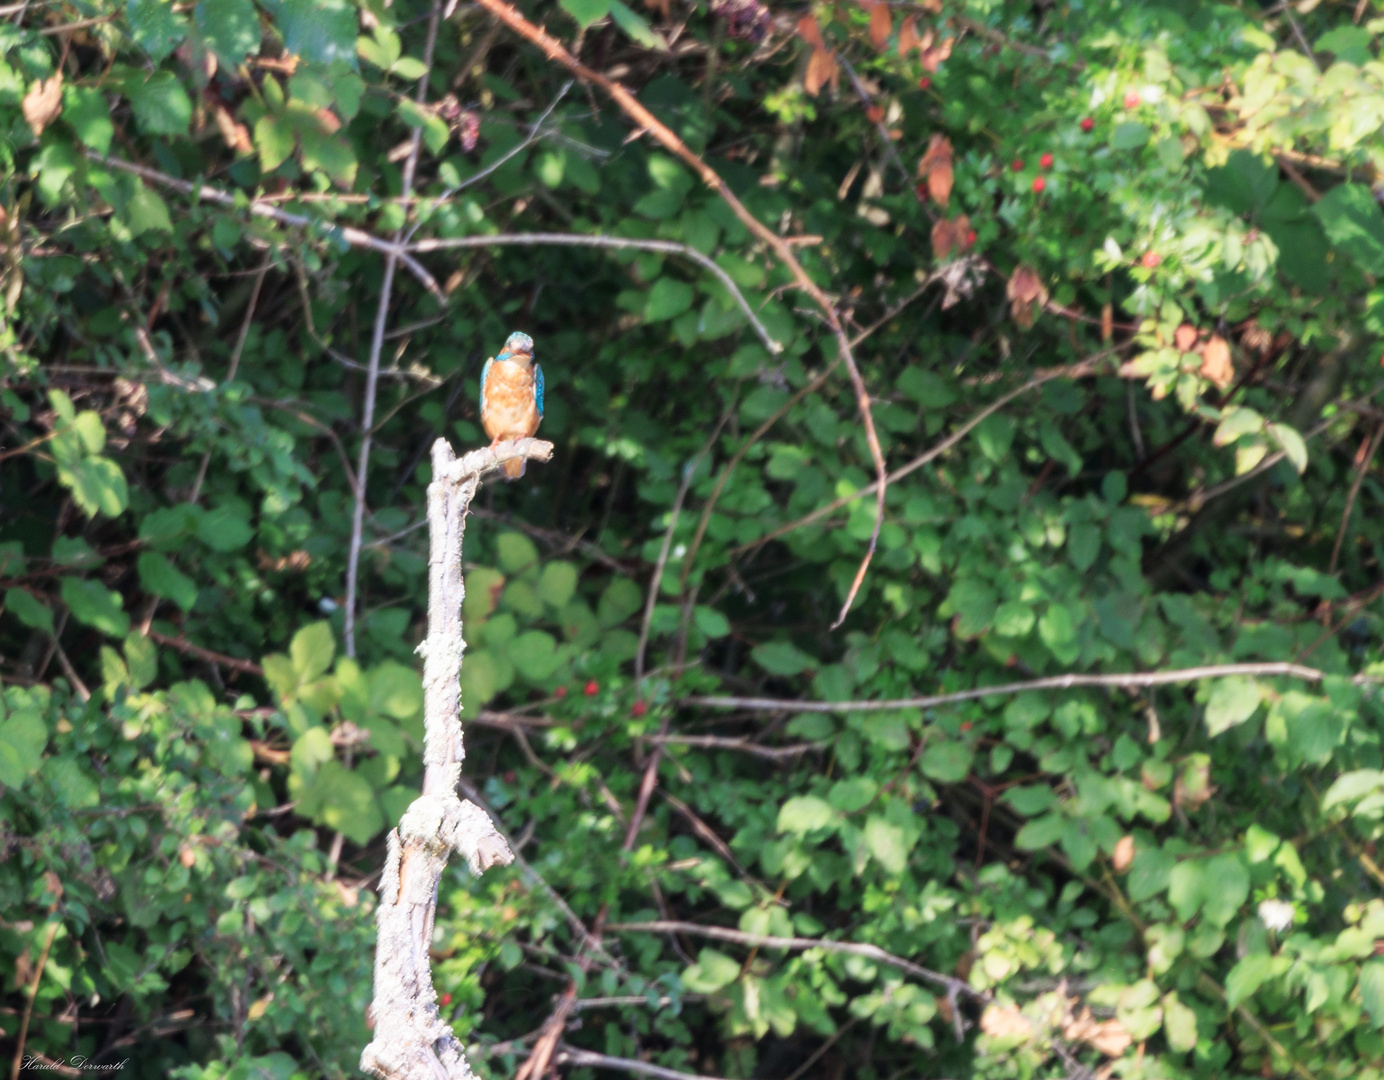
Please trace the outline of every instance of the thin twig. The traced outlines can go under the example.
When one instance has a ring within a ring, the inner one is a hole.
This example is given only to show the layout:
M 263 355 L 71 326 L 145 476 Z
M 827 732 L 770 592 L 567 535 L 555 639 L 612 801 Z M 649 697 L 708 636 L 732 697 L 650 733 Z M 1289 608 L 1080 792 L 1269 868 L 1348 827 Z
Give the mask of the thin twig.
M 1381 422 L 1369 440 L 1353 479 L 1342 515 L 1340 526 L 1334 542 L 1327 573 L 1329 577 L 1335 574 L 1337 563 L 1354 505 L 1364 477 L 1369 468 L 1384 432 L 1384 422 Z
M 325 232 L 329 238 L 341 240 L 352 246 L 368 248 L 387 254 L 395 253 L 400 261 L 439 302 L 445 302 L 445 295 L 433 276 L 415 259 L 395 243 L 351 226 L 341 226 L 305 215 L 293 214 L 261 201 L 250 201 L 243 209 L 252 216 L 267 218 L 287 226 L 307 229 L 321 235 Z M 198 200 L 234 208 L 240 207 L 236 196 L 209 186 L 191 183 L 142 165 L 87 150 L 86 156 L 97 163 L 136 175 L 147 181 L 193 196 Z
M 223 386 L 234 381 L 253 320 L 264 280 L 271 265 L 273 254 L 272 248 L 266 248 L 262 262 L 256 273 L 248 303 L 229 362 L 227 373 L 223 381 Z M 191 492 L 187 500 L 190 505 L 198 502 L 211 457 L 211 449 L 204 452 Z
M 696 262 L 720 281 L 750 323 L 756 335 L 770 352 L 778 355 L 784 347 L 770 335 L 730 276 L 714 261 L 692 246 L 672 241 L 576 233 L 523 232 L 428 239 L 401 245 L 401 250 L 421 253 L 462 248 L 521 245 L 574 246 L 652 251 L 681 256 Z
M 78 697 L 84 703 L 90 701 L 92 695 L 89 689 L 78 675 L 68 656 L 55 636 L 52 640 L 56 656 L 60 665 Z
M 682 1072 L 640 1060 L 617 1057 L 577 1048 L 561 1043 L 554 1058 L 555 1063 L 602 1068 L 658 1078 L 658 1080 L 717 1080 L 717 1078 Z
M 1096 374 L 1098 362 L 1113 351 L 1106 349 L 1076 364 L 1042 372 L 978 412 L 954 432 L 924 453 L 890 474 L 887 479 L 892 484 L 926 465 L 961 441 L 967 434 L 988 417 L 1015 399 L 1055 378 L 1079 378 Z M 780 536 L 809 524 L 877 490 L 878 481 L 853 493 L 837 499 L 792 522 L 776 528 L 760 538 L 732 549 L 730 553 L 735 554 L 758 547 Z
M 374 431 L 374 417 L 381 359 L 396 269 L 401 257 L 397 250 L 386 255 L 372 334 L 361 419 L 361 441 L 356 470 L 356 487 L 348 552 L 343 638 L 346 656 L 356 657 L 355 623 L 360 561 L 367 493 L 367 478 Z M 419 78 L 415 92 L 415 102 L 421 105 L 426 99 L 441 13 L 440 3 L 434 0 L 428 24 L 423 59 L 424 74 Z M 412 131 L 409 153 L 403 169 L 402 194 L 411 195 L 422 141 L 422 128 L 416 128 Z M 396 249 L 403 239 L 402 227 L 392 238 Z
M 180 638 L 172 637 L 150 629 L 147 636 L 157 643 L 208 662 L 260 677 L 264 676 L 263 667 L 250 661 L 233 657 L 207 649 Z
M 1187 683 L 1204 679 L 1236 676 L 1289 677 L 1311 682 L 1320 681 L 1333 673 L 1290 662 L 1260 662 L 1203 666 L 1152 672 L 1131 672 L 1103 675 L 1073 673 L 970 689 L 952 693 L 889 700 L 828 702 L 725 696 L 696 696 L 683 699 L 684 704 L 716 708 L 824 713 L 875 711 L 936 707 L 972 700 L 1044 690 L 1086 687 L 1143 687 Z M 1384 683 L 1384 676 L 1358 674 L 1351 678 L 1356 685 Z
M 771 747 L 756 743 L 746 738 L 706 735 L 669 735 L 650 736 L 648 741 L 658 744 L 684 745 L 699 748 L 738 751 L 771 760 L 777 760 L 795 757 L 825 748 L 826 743 L 802 743 L 779 747 Z
M 612 931 L 662 933 L 679 933 L 760 948 L 802 951 L 811 949 L 860 956 L 905 972 L 921 980 L 978 1001 L 990 1001 L 989 995 L 972 987 L 964 980 L 923 967 L 874 945 L 801 937 L 785 937 L 757 934 L 727 928 L 680 921 L 655 921 L 647 922 L 609 924 L 608 929 Z
M 57 907 L 56 901 L 49 912 L 51 921 L 46 939 L 37 963 L 25 1005 L 18 1034 L 17 1044 L 12 1064 L 11 1080 L 18 1080 L 24 1058 L 24 1049 L 35 1001 L 46 963 L 57 932 L 61 925 L 61 920 L 52 917 Z
M 773 251 L 798 285 L 820 309 L 836 341 L 838 354 L 846 365 L 856 397 L 866 442 L 876 471 L 876 514 L 868 549 L 832 628 L 839 627 L 848 613 L 875 552 L 884 517 L 888 472 L 870 408 L 870 397 L 853 354 L 851 344 L 837 308 L 801 265 L 788 242 L 756 218 L 744 205 L 723 178 L 621 84 L 579 62 L 560 42 L 525 18 L 505 0 L 478 0 L 479 4 L 515 32 L 533 43 L 551 60 L 561 64 L 579 78 L 604 90 L 635 123 L 639 132 L 647 132 L 691 168 L 720 197 L 748 230 Z

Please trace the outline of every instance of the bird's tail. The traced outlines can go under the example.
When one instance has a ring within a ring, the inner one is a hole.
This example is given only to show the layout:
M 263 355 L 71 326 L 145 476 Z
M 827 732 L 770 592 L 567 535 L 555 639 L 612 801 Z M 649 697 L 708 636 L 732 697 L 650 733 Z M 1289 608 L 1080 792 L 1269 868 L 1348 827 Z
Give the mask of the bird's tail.
M 518 479 L 524 475 L 526 464 L 526 459 L 522 458 L 507 461 L 503 463 L 503 468 L 505 475 L 508 480 Z

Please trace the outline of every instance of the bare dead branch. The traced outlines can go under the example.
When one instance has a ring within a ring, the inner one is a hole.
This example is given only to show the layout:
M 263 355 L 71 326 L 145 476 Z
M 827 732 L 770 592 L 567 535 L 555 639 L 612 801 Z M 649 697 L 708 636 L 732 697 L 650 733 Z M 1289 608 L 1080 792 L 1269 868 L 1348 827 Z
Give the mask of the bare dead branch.
M 375 1022 L 374 1039 L 362 1052 L 361 1069 L 382 1080 L 474 1080 L 459 1042 L 439 1015 L 429 962 L 439 883 L 452 851 L 464 857 L 473 875 L 513 861 L 513 853 L 484 809 L 456 795 L 464 756 L 459 675 L 465 646 L 461 613 L 464 594 L 461 561 L 466 512 L 484 476 L 514 458 L 549 459 L 553 445 L 529 438 L 474 451 L 458 460 L 444 438 L 433 444 L 433 478 L 427 492 L 430 532 L 428 636 L 418 650 L 424 658 L 425 769 L 422 792 L 387 838 L 387 860 L 381 877 L 373 1011 Z

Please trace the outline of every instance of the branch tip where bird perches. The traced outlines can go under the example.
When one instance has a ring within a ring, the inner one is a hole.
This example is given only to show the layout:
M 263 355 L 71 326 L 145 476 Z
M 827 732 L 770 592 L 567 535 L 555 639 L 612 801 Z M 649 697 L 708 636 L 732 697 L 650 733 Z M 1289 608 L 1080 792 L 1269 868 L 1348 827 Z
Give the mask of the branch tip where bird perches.
M 466 515 L 483 477 L 513 459 L 550 460 L 553 444 L 530 437 L 479 448 L 458 459 L 445 439 L 437 439 L 432 450 L 433 481 L 427 488 L 427 514 L 430 536 L 427 636 L 418 651 L 424 657 L 424 775 L 422 791 L 387 837 L 387 855 L 380 886 L 373 1011 L 374 1037 L 361 1053 L 361 1069 L 381 1080 L 475 1080 L 461 1045 L 439 1013 L 429 963 L 439 884 L 451 853 L 462 855 L 473 875 L 513 862 L 514 854 L 486 810 L 456 793 L 464 757 L 459 676 L 464 652 L 462 550 Z

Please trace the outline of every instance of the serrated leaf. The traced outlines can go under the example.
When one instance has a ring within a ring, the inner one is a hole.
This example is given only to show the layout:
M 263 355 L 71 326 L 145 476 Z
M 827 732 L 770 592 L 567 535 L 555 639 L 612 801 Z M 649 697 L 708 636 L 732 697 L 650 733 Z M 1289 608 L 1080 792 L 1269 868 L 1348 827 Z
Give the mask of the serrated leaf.
M 818 661 L 790 643 L 774 641 L 761 644 L 750 651 L 753 660 L 772 675 L 787 677 L 799 674 L 804 671 L 818 666 Z
M 1245 407 L 1235 407 L 1225 412 L 1213 438 L 1214 446 L 1226 446 L 1240 438 L 1244 435 L 1261 431 L 1264 424 L 1263 417 L 1255 410 Z
M 695 993 L 712 994 L 733 982 L 740 976 L 741 964 L 730 957 L 716 950 L 707 948 L 700 951 L 697 963 L 690 966 L 682 973 L 681 981 L 685 987 Z
M 129 631 L 129 617 L 122 609 L 122 600 L 119 594 L 107 589 L 98 582 L 76 577 L 63 577 L 60 589 L 61 598 L 75 619 L 112 637 L 123 638 Z
M 127 93 L 137 124 L 142 131 L 151 135 L 187 135 L 192 115 L 192 102 L 178 78 L 171 72 L 157 71 L 144 80 L 127 87 Z
M 225 67 L 235 68 L 250 54 L 258 52 L 261 40 L 261 28 L 258 14 L 251 0 L 200 0 L 194 11 L 194 21 L 206 44 Z

